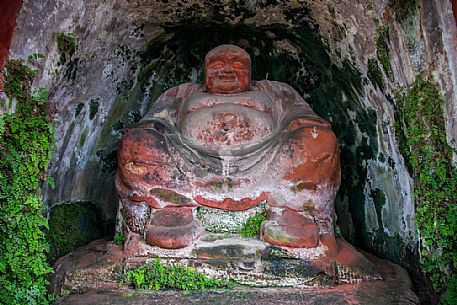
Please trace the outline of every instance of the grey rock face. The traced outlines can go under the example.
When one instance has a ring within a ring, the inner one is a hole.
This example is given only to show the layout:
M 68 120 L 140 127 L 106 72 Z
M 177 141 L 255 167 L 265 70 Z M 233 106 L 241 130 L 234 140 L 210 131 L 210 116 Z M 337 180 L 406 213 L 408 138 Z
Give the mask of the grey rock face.
M 422 10 L 412 14 L 411 20 L 404 24 L 383 17 L 389 1 L 366 1 L 362 3 L 343 1 L 243 1 L 110 1 L 54 0 L 44 1 L 24 0 L 10 57 L 24 58 L 33 53 L 44 53 L 45 59 L 34 63 L 39 72 L 35 86 L 45 86 L 50 91 L 50 103 L 55 110 L 56 146 L 50 172 L 56 182 L 56 187 L 45 191 L 46 202 L 51 206 L 65 202 L 88 201 L 95 203 L 102 210 L 105 221 L 114 223 L 118 201 L 115 194 L 114 179 L 116 164 L 116 145 L 123 129 L 139 121 L 159 94 L 169 87 L 186 82 L 197 82 L 202 80 L 201 65 L 205 52 L 220 43 L 235 43 L 247 49 L 253 58 L 254 79 L 273 79 L 289 83 L 308 100 L 316 113 L 330 121 L 341 143 L 343 179 L 336 206 L 341 232 L 349 239 L 360 242 L 382 254 L 407 264 L 408 251 L 415 249 L 417 241 L 411 180 L 399 151 L 394 129 L 395 105 L 391 98 L 396 87 L 410 85 L 419 71 L 433 63 L 435 77 L 440 84 L 446 99 L 447 139 L 455 148 L 457 139 L 455 63 L 456 37 L 449 1 L 422 1 Z M 368 79 L 368 60 L 377 58 L 377 28 L 388 25 L 388 50 L 391 75 L 380 69 L 386 88 L 382 91 Z M 58 64 L 60 55 L 53 37 L 56 32 L 75 33 L 77 46 L 74 54 L 62 65 Z M 398 253 L 389 248 L 392 243 L 398 245 Z

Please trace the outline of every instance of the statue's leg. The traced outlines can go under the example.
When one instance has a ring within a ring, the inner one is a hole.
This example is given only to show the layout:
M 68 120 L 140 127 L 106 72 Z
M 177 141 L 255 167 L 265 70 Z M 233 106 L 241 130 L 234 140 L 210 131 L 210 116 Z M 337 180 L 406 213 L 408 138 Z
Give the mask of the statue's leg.
M 193 242 L 202 234 L 201 224 L 193 218 L 193 210 L 197 205 L 193 200 L 179 193 L 185 183 L 178 168 L 173 164 L 164 136 L 155 129 L 130 129 L 124 135 L 119 146 L 118 153 L 119 168 L 116 180 L 116 185 L 122 206 L 121 214 L 128 229 L 133 232 L 142 235 L 148 244 L 165 248 L 181 248 L 187 246 Z
M 269 243 L 282 246 L 295 247 L 317 247 L 320 241 L 331 247 L 335 246 L 333 222 L 334 218 L 334 199 L 340 183 L 340 173 L 339 152 L 337 139 L 331 130 L 324 128 L 302 126 L 290 132 L 290 137 L 285 140 L 277 157 L 276 166 L 281 167 L 279 171 L 283 173 L 282 181 L 277 184 L 282 185 L 271 192 L 267 202 L 269 208 L 267 221 L 262 225 L 262 237 Z

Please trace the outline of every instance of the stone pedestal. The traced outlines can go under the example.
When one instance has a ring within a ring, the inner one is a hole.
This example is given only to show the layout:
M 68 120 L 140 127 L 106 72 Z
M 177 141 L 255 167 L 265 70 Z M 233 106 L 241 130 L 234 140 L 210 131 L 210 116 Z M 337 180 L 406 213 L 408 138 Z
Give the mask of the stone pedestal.
M 206 234 L 197 242 L 191 246 L 175 250 L 152 247 L 146 244 L 140 235 L 132 233 L 123 247 L 112 244 L 110 240 L 97 240 L 59 259 L 54 266 L 56 270 L 51 285 L 54 293 L 60 295 L 68 293 L 81 293 L 94 289 L 109 290 L 119 288 L 122 275 L 133 268 L 141 266 L 158 258 L 165 265 L 180 265 L 194 268 L 213 278 L 231 280 L 239 284 L 257 287 L 294 287 L 309 288 L 323 286 L 333 286 L 343 283 L 354 283 L 366 280 L 378 280 L 382 279 L 375 266 L 342 238 L 337 239 L 338 253 L 330 256 L 325 245 L 320 244 L 318 248 L 306 249 L 275 247 L 261 240 L 242 238 L 227 234 Z
M 333 236 L 317 236 L 312 247 L 304 248 L 298 248 L 274 246 L 260 236 L 249 238 L 239 236 L 243 226 L 251 217 L 265 212 L 266 206 L 265 201 L 248 210 L 242 211 L 229 211 L 205 207 L 201 206 L 193 210 L 194 217 L 201 227 L 202 232 L 200 238 L 188 246 L 177 249 L 172 249 L 165 247 L 151 246 L 151 239 L 155 236 L 149 236 L 147 231 L 141 234 L 130 231 L 123 218 L 121 201 L 118 216 L 118 234 L 125 234 L 126 239 L 122 252 L 124 268 L 129 269 L 135 266 L 140 266 L 155 259 L 159 258 L 162 263 L 169 265 L 178 264 L 194 268 L 214 278 L 221 279 L 230 279 L 240 284 L 261 287 L 276 286 L 309 287 L 324 285 L 336 285 L 340 283 L 348 283 L 366 280 L 375 280 L 381 278 L 375 267 L 358 251 L 341 237 L 335 239 Z M 185 237 L 188 232 L 183 231 L 180 238 L 174 238 L 174 243 Z M 263 222 L 261 229 L 263 231 L 271 220 Z M 169 232 L 157 232 L 161 237 Z M 152 225 L 146 224 L 147 229 Z
M 124 261 L 128 264 L 139 265 L 158 258 L 166 265 L 178 264 L 194 268 L 214 278 L 221 279 L 230 279 L 240 284 L 261 287 L 276 286 L 309 287 L 356 282 L 364 280 L 374 280 L 381 279 L 379 272 L 364 256 L 342 238 L 337 239 L 337 253 L 332 255 L 326 246 L 322 244 L 315 248 L 293 248 L 273 246 L 266 242 L 257 239 L 247 238 L 226 234 L 206 234 L 197 242 L 191 246 L 176 250 L 170 250 L 157 247 L 152 247 L 143 242 L 140 237 L 133 233 L 128 239 L 125 245 L 125 253 L 131 257 Z M 128 248 L 136 250 L 131 252 Z
M 374 305 L 397 304 L 410 305 L 419 304 L 419 298 L 414 294 L 411 282 L 405 270 L 399 266 L 369 255 L 364 254 L 381 272 L 383 280 L 351 283 L 344 283 L 334 286 L 327 286 L 324 280 L 314 281 L 315 288 L 287 287 L 279 287 L 265 288 L 261 287 L 239 286 L 229 289 L 220 289 L 201 291 L 149 291 L 141 290 L 133 291 L 125 287 L 118 287 L 109 274 L 115 274 L 119 267 L 115 268 L 115 264 L 106 264 L 106 258 L 112 260 L 114 252 L 121 251 L 120 247 L 115 246 L 108 242 L 99 240 L 79 249 L 58 261 L 56 276 L 64 274 L 67 270 L 66 277 L 59 277 L 65 281 L 65 290 L 79 293 L 63 297 L 56 304 L 64 305 L 109 304 L 127 305 L 132 304 L 156 305 L 173 304 L 199 304 L 203 305 L 226 304 L 270 305 L 323 304 L 370 304 Z M 112 272 L 99 277 L 97 282 L 93 282 L 94 275 L 103 270 L 112 270 Z M 93 267 L 75 268 L 83 261 L 87 262 L 89 257 Z M 86 289 L 82 289 L 81 283 L 86 283 Z M 97 265 L 94 260 L 100 261 Z M 69 286 L 72 290 L 67 290 Z

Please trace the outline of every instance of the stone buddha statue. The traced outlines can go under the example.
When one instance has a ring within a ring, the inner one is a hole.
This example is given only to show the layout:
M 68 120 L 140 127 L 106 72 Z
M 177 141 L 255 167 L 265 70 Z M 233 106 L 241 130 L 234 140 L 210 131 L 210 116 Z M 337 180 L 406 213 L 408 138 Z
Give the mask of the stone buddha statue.
M 340 183 L 340 167 L 338 143 L 329 123 L 315 114 L 301 96 L 287 84 L 270 80 L 251 81 L 251 62 L 249 54 L 245 50 L 233 45 L 221 45 L 210 51 L 205 58 L 205 85 L 186 83 L 169 89 L 161 95 L 138 125 L 126 130 L 119 144 L 116 186 L 120 201 L 122 231 L 128 236 L 135 236 L 151 246 L 174 249 L 190 246 L 205 232 L 194 211 L 200 206 L 231 211 L 248 210 L 266 201 L 267 217 L 261 227 L 261 238 L 272 245 L 297 248 L 314 248 L 321 243 L 331 249 L 335 247 L 334 226 L 334 199 Z

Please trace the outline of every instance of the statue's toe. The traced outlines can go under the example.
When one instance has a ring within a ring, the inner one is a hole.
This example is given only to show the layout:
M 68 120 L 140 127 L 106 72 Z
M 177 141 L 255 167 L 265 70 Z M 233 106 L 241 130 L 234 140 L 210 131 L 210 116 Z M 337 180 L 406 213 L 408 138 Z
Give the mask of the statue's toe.
M 300 248 L 311 248 L 319 246 L 319 229 L 316 224 L 304 216 L 294 212 L 294 217 L 290 217 L 289 221 L 283 217 L 279 220 L 267 220 L 262 225 L 261 232 L 263 240 L 273 245 Z M 289 214 L 286 218 L 293 213 L 286 213 Z
M 203 232 L 201 223 L 193 218 L 192 209 L 190 208 L 165 208 L 163 209 L 157 210 L 151 218 L 151 224 L 146 226 L 145 230 L 146 234 L 145 239 L 147 244 L 163 248 L 174 249 L 182 248 L 188 246 L 197 240 Z

